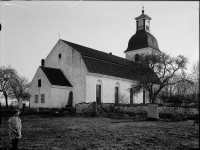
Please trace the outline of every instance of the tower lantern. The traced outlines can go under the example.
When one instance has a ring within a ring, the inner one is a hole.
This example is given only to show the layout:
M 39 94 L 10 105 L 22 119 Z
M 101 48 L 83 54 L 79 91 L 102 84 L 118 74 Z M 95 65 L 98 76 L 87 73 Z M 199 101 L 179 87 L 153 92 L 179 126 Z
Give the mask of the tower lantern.
M 142 7 L 142 14 L 140 16 L 135 18 L 137 23 L 136 27 L 137 25 L 137 31 L 135 32 L 143 30 L 150 32 L 150 21 L 151 19 L 148 15 L 144 14 L 144 7 Z

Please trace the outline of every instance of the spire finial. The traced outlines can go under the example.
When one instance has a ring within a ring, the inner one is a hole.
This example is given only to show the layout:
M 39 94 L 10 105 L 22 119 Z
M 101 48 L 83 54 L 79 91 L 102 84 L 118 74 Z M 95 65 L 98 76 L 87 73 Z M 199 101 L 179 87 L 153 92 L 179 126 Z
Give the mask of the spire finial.
M 142 12 L 144 15 L 144 7 L 142 2 Z

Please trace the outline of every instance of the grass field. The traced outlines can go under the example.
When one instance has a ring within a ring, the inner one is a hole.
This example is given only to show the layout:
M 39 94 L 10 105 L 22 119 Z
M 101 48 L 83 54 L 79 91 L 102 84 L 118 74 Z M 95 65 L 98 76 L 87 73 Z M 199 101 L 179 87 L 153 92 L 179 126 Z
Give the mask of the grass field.
M 155 122 L 151 121 L 146 121 L 134 122 L 130 120 L 121 120 L 105 118 L 101 118 L 67 117 L 53 117 L 25 116 L 21 117 L 23 126 L 22 131 L 22 138 L 19 142 L 20 149 L 49 150 L 53 149 L 56 150 L 87 150 L 91 149 L 106 150 L 141 150 L 145 149 L 152 150 L 162 150 L 195 149 L 199 149 L 199 126 L 193 126 L 192 121 L 174 122 L 167 122 L 159 121 Z M 8 124 L 7 122 L 8 118 L 2 118 L 2 121 L 0 135 L 1 146 L 3 149 L 11 147 L 10 139 L 9 141 L 8 136 Z

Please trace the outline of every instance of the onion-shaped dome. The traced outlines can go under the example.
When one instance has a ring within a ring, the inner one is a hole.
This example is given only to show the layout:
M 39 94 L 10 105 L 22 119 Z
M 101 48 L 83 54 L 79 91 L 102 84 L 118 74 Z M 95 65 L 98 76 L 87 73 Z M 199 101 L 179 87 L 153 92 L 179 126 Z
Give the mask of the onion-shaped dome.
M 156 39 L 153 35 L 148 32 L 147 33 L 144 29 L 143 31 L 137 31 L 136 34 L 133 35 L 130 39 L 128 44 L 128 48 L 124 51 L 126 52 L 139 49 L 143 48 L 150 47 L 158 51 L 160 51 L 157 40 Z

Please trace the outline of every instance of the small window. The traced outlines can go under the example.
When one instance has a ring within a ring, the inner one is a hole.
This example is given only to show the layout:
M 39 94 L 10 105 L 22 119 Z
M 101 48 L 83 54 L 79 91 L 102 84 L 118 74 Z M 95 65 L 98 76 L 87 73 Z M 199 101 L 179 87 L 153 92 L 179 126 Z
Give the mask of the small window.
M 41 94 L 41 103 L 45 103 L 45 94 Z
M 41 87 L 41 79 L 39 79 L 38 82 L 38 87 Z
M 34 98 L 35 103 L 38 103 L 38 95 L 35 95 Z
M 58 57 L 59 57 L 60 60 L 61 57 L 61 52 Z

